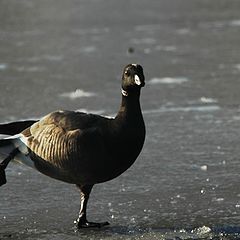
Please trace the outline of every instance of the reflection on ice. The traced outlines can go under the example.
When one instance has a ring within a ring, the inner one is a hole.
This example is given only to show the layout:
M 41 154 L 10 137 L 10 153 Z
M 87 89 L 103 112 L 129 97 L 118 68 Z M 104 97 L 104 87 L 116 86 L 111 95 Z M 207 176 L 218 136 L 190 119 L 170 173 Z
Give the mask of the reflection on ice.
M 240 26 L 240 20 L 234 20 L 230 22 L 230 25 L 233 26 Z
M 167 46 L 158 45 L 154 48 L 158 51 L 160 51 L 173 52 L 177 50 L 177 48 L 178 47 L 174 46 L 171 45 Z
M 201 97 L 200 100 L 202 103 L 217 103 L 217 100 L 212 98 L 205 97 Z
M 71 32 L 78 35 L 85 35 L 87 34 L 96 35 L 108 33 L 111 30 L 107 27 L 102 27 L 104 28 L 94 28 L 78 29 L 72 29 Z
M 156 43 L 156 39 L 152 38 L 135 38 L 131 40 L 132 43 L 137 44 L 152 44 Z
M 35 62 L 44 61 L 48 61 L 55 62 L 62 61 L 64 57 L 61 55 L 55 55 L 45 54 L 43 55 L 30 57 L 25 59 L 27 60 L 27 61 L 32 63 Z
M 240 25 L 240 20 L 238 19 L 234 19 L 236 20 L 224 21 L 219 21 L 203 22 L 198 25 L 203 28 L 217 28 L 230 27 L 228 26 L 233 27 L 239 27 Z
M 69 99 L 73 100 L 77 98 L 85 97 L 89 97 L 96 96 L 96 94 L 92 92 L 88 92 L 81 89 L 77 89 L 74 91 L 70 92 L 66 92 L 59 95 L 61 97 L 69 98 Z
M 2 63 L 1 65 L 0 63 L 0 70 L 5 70 L 7 68 L 7 64 Z
M 189 79 L 185 77 L 174 77 L 176 78 L 169 77 L 166 77 L 162 78 L 152 78 L 149 82 L 149 84 L 181 84 L 186 82 L 190 80 Z
M 186 28 L 180 28 L 182 29 L 178 29 L 177 32 L 178 34 L 182 35 L 189 34 L 191 32 L 190 29 Z
M 154 31 L 162 29 L 160 28 L 162 27 L 158 24 L 150 24 L 148 25 L 139 25 L 135 27 L 135 30 L 138 31 L 142 32 L 143 31 L 151 32 Z
M 83 47 L 79 49 L 79 52 L 82 53 L 92 53 L 96 51 L 98 49 L 94 46 L 85 46 L 87 47 Z
M 195 106 L 177 107 L 166 107 L 164 106 L 157 109 L 146 110 L 142 112 L 145 114 L 155 114 L 169 112 L 189 112 L 193 111 L 202 112 L 207 112 L 216 111 L 220 110 L 220 107 L 217 105 L 207 105 L 203 106 L 201 105 L 197 105 L 199 106 Z
M 20 66 L 16 68 L 17 71 L 22 72 L 42 72 L 46 70 L 45 67 L 41 66 L 27 66 L 29 67 L 24 66 Z
M 240 64 L 236 64 L 235 66 L 234 64 L 235 69 L 236 69 L 240 71 Z

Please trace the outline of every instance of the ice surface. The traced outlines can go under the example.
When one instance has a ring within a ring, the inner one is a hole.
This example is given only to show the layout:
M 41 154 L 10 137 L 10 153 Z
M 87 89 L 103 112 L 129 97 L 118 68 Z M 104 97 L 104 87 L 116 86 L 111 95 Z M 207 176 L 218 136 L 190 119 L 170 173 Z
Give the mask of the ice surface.
M 61 97 L 68 98 L 72 100 L 79 98 L 86 97 L 91 97 L 96 96 L 96 93 L 90 92 L 85 91 L 81 89 L 77 89 L 74 91 L 70 92 L 66 92 L 59 95 Z
M 173 77 L 175 78 L 169 77 L 166 77 L 162 78 L 154 78 L 150 79 L 148 83 L 151 84 L 181 84 L 189 81 L 189 79 L 185 77 Z

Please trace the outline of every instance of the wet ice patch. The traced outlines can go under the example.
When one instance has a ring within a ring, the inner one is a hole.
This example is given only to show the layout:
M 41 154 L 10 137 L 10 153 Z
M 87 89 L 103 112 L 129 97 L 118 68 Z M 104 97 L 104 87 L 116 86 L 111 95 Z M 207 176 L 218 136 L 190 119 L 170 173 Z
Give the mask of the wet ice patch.
M 234 68 L 240 71 L 240 64 L 236 64 L 235 63 Z
M 160 51 L 173 52 L 177 50 L 176 46 L 170 46 L 172 45 L 166 46 L 157 45 L 155 48 L 157 51 Z
M 71 30 L 72 33 L 80 35 L 88 35 L 86 34 L 95 35 L 104 34 L 109 32 L 110 30 L 109 28 L 105 27 L 101 28 L 95 28 L 79 29 L 75 29 Z
M 135 40 L 135 38 L 131 40 L 132 43 L 137 44 L 155 44 L 156 43 L 156 39 L 152 38 L 141 38 L 143 39 L 136 38 Z
M 216 28 L 229 27 L 227 26 L 234 27 L 240 27 L 240 19 L 234 19 L 236 20 L 226 21 L 221 21 L 205 22 L 200 24 L 201 27 L 206 28 Z
M 144 51 L 145 54 L 150 54 L 151 53 L 151 49 L 149 48 L 145 48 Z
M 61 61 L 65 58 L 61 55 L 54 55 L 44 54 L 46 55 L 34 56 L 30 57 L 26 59 L 28 62 L 32 63 L 36 63 L 40 61 L 44 61 L 48 60 L 46 61 L 56 62 Z
M 32 71 L 32 73 L 37 72 L 41 72 L 45 71 L 45 67 L 41 66 L 26 66 L 28 67 L 24 66 L 20 66 L 16 68 L 17 71 L 22 72 L 27 72 L 31 73 Z
M 163 106 L 163 107 L 157 109 L 147 110 L 143 111 L 144 114 L 157 114 L 169 112 L 209 112 L 216 111 L 220 110 L 220 107 L 217 105 L 207 105 L 205 106 L 195 106 L 177 107 L 167 107 Z
M 201 97 L 200 100 L 202 103 L 217 103 L 218 101 L 216 99 L 205 97 Z
M 152 78 L 149 82 L 149 84 L 153 84 L 151 85 L 158 84 L 181 84 L 189 81 L 189 79 L 185 77 L 168 77 L 160 78 L 154 77 L 156 78 Z
M 178 29 L 177 32 L 177 33 L 181 35 L 185 35 L 190 33 L 190 29 L 186 28 L 180 28 L 182 29 Z
M 98 49 L 94 46 L 87 46 L 80 48 L 79 52 L 82 53 L 92 53 L 96 51 Z
M 79 98 L 85 97 L 89 97 L 96 96 L 96 94 L 92 92 L 88 92 L 81 89 L 76 89 L 76 90 L 71 92 L 67 92 L 60 94 L 60 97 L 68 98 L 72 100 Z
M 62 61 L 64 57 L 61 55 L 44 55 L 43 58 L 44 59 L 51 61 Z
M 240 20 L 232 20 L 231 22 L 230 20 L 230 25 L 233 26 L 240 26 Z
M 233 121 L 240 121 L 240 116 L 234 116 L 232 117 Z
M 4 70 L 7 69 L 7 64 L 1 63 L 0 64 L 0 70 Z
M 149 24 L 147 25 L 139 25 L 135 27 L 135 30 L 140 32 L 144 31 L 145 32 L 153 32 L 161 29 L 161 26 L 158 24 Z

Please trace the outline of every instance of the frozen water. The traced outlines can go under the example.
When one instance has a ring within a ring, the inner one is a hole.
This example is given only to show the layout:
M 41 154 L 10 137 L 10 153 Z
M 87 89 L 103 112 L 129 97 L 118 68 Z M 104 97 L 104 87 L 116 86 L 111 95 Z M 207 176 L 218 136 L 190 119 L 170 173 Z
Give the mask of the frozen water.
M 138 0 L 126 1 L 83 0 L 21 1 L 0 1 L 0 57 L 0 122 L 43 116 L 49 112 L 61 109 L 75 110 L 80 109 L 99 114 L 117 113 L 121 97 L 121 71 L 127 63 L 140 63 L 144 68 L 146 84 L 141 93 L 141 103 L 146 124 L 147 136 L 143 151 L 133 166 L 121 176 L 108 183 L 95 185 L 90 199 L 88 217 L 94 221 L 108 221 L 112 224 L 105 229 L 74 231 L 73 224 L 79 210 L 79 194 L 75 187 L 49 178 L 22 165 L 11 164 L 7 170 L 8 184 L 0 188 L 0 239 L 125 239 L 239 239 L 240 229 L 239 151 L 240 103 L 239 15 L 240 1 L 218 0 L 207 1 L 199 0 L 179 0 L 157 1 Z
M 235 26 L 240 26 L 240 20 L 234 20 L 230 22 L 230 25 Z
M 204 97 L 201 97 L 200 100 L 201 102 L 206 103 L 217 103 L 218 101 L 216 99 Z
M 163 78 L 153 78 L 149 80 L 149 84 L 181 84 L 189 81 L 188 78 L 184 77 L 179 77 L 173 78 L 169 77 L 165 77 Z
M 76 90 L 72 92 L 68 92 L 60 94 L 60 97 L 63 97 L 68 98 L 72 100 L 79 98 L 86 97 L 92 97 L 96 95 L 96 94 L 92 92 L 88 92 L 81 89 L 76 89 Z
M 7 69 L 7 64 L 0 63 L 0 70 L 4 70 Z

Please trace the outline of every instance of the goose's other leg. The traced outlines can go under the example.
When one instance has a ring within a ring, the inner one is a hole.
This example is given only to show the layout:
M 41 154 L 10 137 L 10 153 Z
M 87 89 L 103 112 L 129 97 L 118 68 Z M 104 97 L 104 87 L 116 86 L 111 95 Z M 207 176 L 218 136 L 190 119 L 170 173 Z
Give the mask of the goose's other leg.
M 83 185 L 77 185 L 77 186 L 80 190 L 80 207 L 79 216 L 77 220 L 74 222 L 76 223 L 78 228 L 100 228 L 109 224 L 108 222 L 104 222 L 100 223 L 90 222 L 87 220 L 87 215 L 86 213 L 87 209 L 87 205 L 88 201 L 93 185 L 87 185 L 81 186 Z
M 7 180 L 6 182 L 6 177 L 5 170 L 10 161 L 12 160 L 19 151 L 18 149 L 14 149 L 0 164 L 0 186 L 4 185 L 5 183 L 6 185 Z

